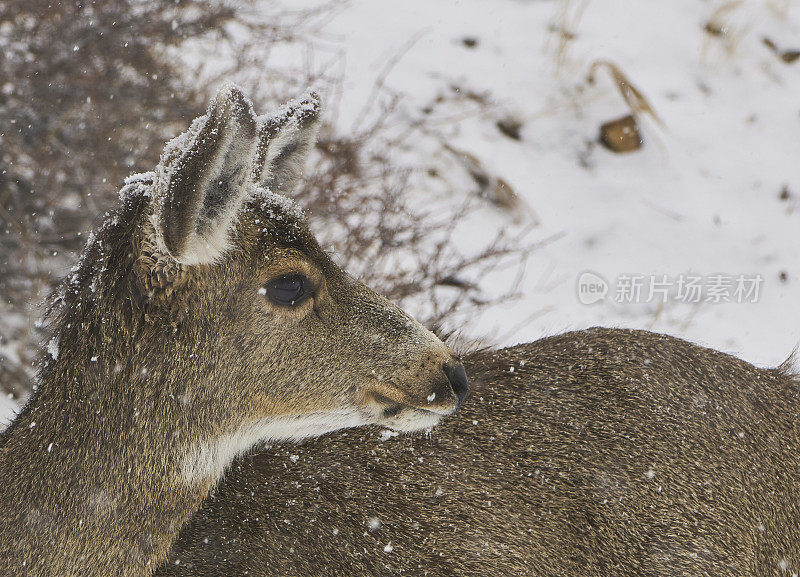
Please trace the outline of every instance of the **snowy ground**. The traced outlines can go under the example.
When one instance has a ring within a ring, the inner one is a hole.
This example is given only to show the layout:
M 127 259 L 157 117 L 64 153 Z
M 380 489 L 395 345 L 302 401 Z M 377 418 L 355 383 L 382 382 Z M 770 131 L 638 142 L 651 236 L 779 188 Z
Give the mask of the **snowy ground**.
M 671 333 L 768 365 L 779 363 L 800 343 L 800 322 L 794 300 L 800 276 L 800 62 L 785 63 L 763 41 L 769 37 L 779 50 L 800 49 L 800 7 L 781 0 L 746 0 L 739 3 L 690 0 L 620 2 L 612 0 L 454 0 L 387 2 L 352 0 L 343 5 L 315 36 L 312 66 L 334 69 L 344 80 L 338 95 L 336 127 L 343 132 L 356 123 L 363 107 L 374 94 L 376 75 L 388 89 L 402 94 L 397 117 L 408 124 L 420 122 L 447 135 L 448 146 L 472 156 L 495 175 L 504 178 L 537 216 L 530 240 L 552 239 L 530 257 L 520 300 L 471 320 L 461 328 L 470 336 L 487 335 L 505 345 L 592 325 L 636 327 Z M 644 148 L 628 155 L 615 155 L 596 144 L 600 124 L 630 112 L 606 70 L 597 71 L 595 84 L 586 82 L 592 61 L 613 61 L 648 99 L 664 126 L 643 118 Z M 461 234 L 465 247 L 479 247 L 499 230 L 520 228 L 534 218 L 525 212 L 521 224 L 489 203 Z M 448 196 L 473 194 L 474 183 L 465 178 L 458 194 L 421 177 L 415 193 L 421 201 L 461 202 Z M 609 286 L 606 298 L 587 306 L 577 297 L 578 278 L 587 270 L 601 276 Z M 415 144 L 398 153 L 398 160 L 423 172 L 436 150 L 422 135 Z M 761 277 L 756 303 L 738 303 L 737 279 L 751 284 Z M 693 276 L 700 277 L 701 303 L 691 293 L 678 300 L 677 284 Z M 519 141 L 504 135 L 495 124 L 506 117 L 522 122 Z M 659 290 L 649 299 L 650 274 L 671 285 L 666 301 Z M 276 50 L 263 68 L 282 67 L 292 55 Z M 623 291 L 622 274 L 642 284 L 640 297 Z M 503 290 L 511 278 L 480 279 L 485 290 Z M 718 284 L 721 303 L 705 301 Z M 704 29 L 708 23 L 722 35 L 712 35 Z M 565 45 L 561 30 L 571 33 Z
M 388 69 L 384 84 L 403 94 L 402 108 L 409 121 L 421 119 L 445 127 L 453 147 L 471 154 L 510 184 L 539 217 L 533 238 L 559 237 L 531 255 L 521 301 L 491 312 L 464 328 L 470 334 L 490 334 L 506 343 L 530 340 L 547 334 L 599 324 L 643 328 L 675 334 L 735 354 L 757 364 L 779 364 L 800 342 L 800 321 L 794 299 L 800 272 L 800 99 L 800 62 L 786 63 L 763 43 L 766 36 L 781 50 L 800 48 L 800 6 L 757 0 L 719 9 L 725 3 L 691 0 L 622 2 L 611 0 L 572 1 L 472 0 L 383 2 L 353 0 L 324 29 L 331 41 L 345 47 L 346 61 L 339 124 L 343 129 L 369 96 L 377 70 Z M 648 99 L 665 127 L 644 118 L 644 148 L 628 155 L 616 155 L 595 144 L 600 124 L 629 112 L 610 76 L 600 70 L 593 86 L 585 81 L 592 61 L 612 60 Z M 600 274 L 610 286 L 606 299 L 588 306 L 579 302 L 577 280 L 585 270 Z M 474 243 L 513 223 L 507 215 L 489 206 L 464 239 Z M 497 120 L 510 116 L 522 121 L 521 140 L 510 139 L 496 128 Z M 630 297 L 621 275 L 642 277 L 639 303 L 617 302 Z M 648 303 L 650 274 L 673 285 L 665 303 L 659 290 Z M 678 284 L 700 276 L 701 303 L 692 292 L 677 295 Z M 756 303 L 736 291 L 740 275 L 749 290 L 761 277 Z M 575 38 L 560 52 L 558 29 L 565 25 Z M 451 106 L 423 112 L 440 95 Z M 708 22 L 725 32 L 718 37 L 703 30 Z M 482 107 L 463 97 L 467 93 L 481 95 Z M 493 279 L 482 279 L 489 290 Z

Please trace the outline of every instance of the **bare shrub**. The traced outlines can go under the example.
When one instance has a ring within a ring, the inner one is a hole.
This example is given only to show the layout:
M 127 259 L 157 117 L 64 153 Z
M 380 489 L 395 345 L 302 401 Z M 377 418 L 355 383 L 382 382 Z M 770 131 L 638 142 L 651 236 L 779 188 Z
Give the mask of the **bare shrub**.
M 50 2 L 46 0 L 4 0 L 0 5 L 0 214 L 3 229 L 0 238 L 0 293 L 2 297 L 0 328 L 0 384 L 16 394 L 25 391 L 41 336 L 31 321 L 31 307 L 47 293 L 56 277 L 61 276 L 102 212 L 113 202 L 117 185 L 125 175 L 155 163 L 164 139 L 201 111 L 205 101 L 201 87 L 193 87 L 167 55 L 168 48 L 204 35 L 234 16 L 228 8 L 208 6 L 199 11 L 190 1 L 105 0 L 101 2 Z
M 270 49 L 283 42 L 303 42 L 338 3 L 307 11 L 286 11 L 260 20 L 248 9 L 184 0 L 117 0 L 53 3 L 43 0 L 5 0 L 0 6 L 0 227 L 0 389 L 19 397 L 29 392 L 33 365 L 49 335 L 33 321 L 41 312 L 36 306 L 76 258 L 87 234 L 116 200 L 116 191 L 126 175 L 153 167 L 164 143 L 200 112 L 222 76 L 243 82 L 263 111 L 295 95 L 300 84 L 321 80 L 308 70 L 271 73 L 266 91 L 263 70 L 252 73 Z M 296 197 L 310 212 L 312 227 L 337 261 L 402 305 L 418 304 L 416 311 L 431 326 L 453 325 L 457 316 L 511 296 L 515 289 L 491 299 L 485 298 L 474 280 L 500 267 L 525 262 L 518 238 L 499 237 L 475 254 L 461 254 L 452 233 L 476 205 L 460 202 L 437 214 L 412 206 L 407 196 L 409 171 L 393 168 L 389 152 L 400 138 L 386 126 L 387 115 L 378 114 L 371 125 L 343 137 L 327 126 L 317 147 L 317 158 Z M 228 65 L 208 75 L 189 68 L 180 51 L 191 45 L 193 51 L 205 45 L 227 53 Z
M 336 167 L 353 161 L 340 158 L 338 154 L 323 159 L 307 178 L 297 197 L 301 204 L 310 208 L 312 225 L 319 239 L 341 265 L 380 292 L 414 313 L 421 322 L 435 329 L 451 331 L 456 328 L 462 315 L 515 297 L 520 278 L 509 284 L 509 289 L 488 298 L 480 288 L 480 279 L 511 266 L 521 274 L 530 247 L 525 244 L 526 229 L 514 235 L 502 231 L 480 249 L 471 253 L 460 249 L 455 232 L 482 204 L 480 199 L 462 194 L 456 205 L 421 208 L 409 202 L 409 170 L 394 167 L 387 152 L 399 146 L 397 140 L 376 149 L 370 156 L 368 170 L 362 169 L 355 175 Z M 374 137 L 374 132 L 366 135 L 354 135 L 345 150 L 353 146 L 362 152 Z M 317 147 L 328 152 L 333 144 L 323 137 Z

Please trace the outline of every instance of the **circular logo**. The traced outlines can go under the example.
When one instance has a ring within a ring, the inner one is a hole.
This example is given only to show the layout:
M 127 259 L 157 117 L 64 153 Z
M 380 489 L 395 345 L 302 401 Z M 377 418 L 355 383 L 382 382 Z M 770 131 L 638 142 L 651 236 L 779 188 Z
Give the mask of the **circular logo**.
M 577 294 L 579 302 L 585 305 L 590 305 L 605 299 L 608 293 L 609 286 L 606 280 L 598 274 L 590 271 L 585 271 L 579 276 L 577 284 Z

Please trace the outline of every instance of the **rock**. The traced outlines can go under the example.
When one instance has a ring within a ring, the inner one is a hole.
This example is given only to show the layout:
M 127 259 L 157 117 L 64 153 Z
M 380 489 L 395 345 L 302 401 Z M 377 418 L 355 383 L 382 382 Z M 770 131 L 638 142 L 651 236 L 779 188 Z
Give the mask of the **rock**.
M 501 208 L 512 212 L 519 211 L 521 200 L 515 191 L 506 180 L 500 177 L 496 177 L 491 197 L 492 202 Z
M 514 140 L 521 140 L 520 131 L 523 125 L 523 123 L 515 117 L 509 116 L 501 119 L 496 122 L 497 129 L 506 136 Z
M 600 141 L 605 147 L 614 152 L 619 153 L 625 153 L 634 151 L 640 149 L 643 144 L 643 139 L 639 130 L 635 117 L 629 114 L 619 119 L 607 122 L 602 125 L 600 131 Z
M 711 20 L 705 24 L 704 29 L 707 33 L 713 36 L 718 37 L 722 37 L 726 35 L 728 31 L 728 27 Z
M 800 50 L 787 50 L 782 52 L 780 56 L 783 61 L 787 63 L 793 63 L 800 58 Z

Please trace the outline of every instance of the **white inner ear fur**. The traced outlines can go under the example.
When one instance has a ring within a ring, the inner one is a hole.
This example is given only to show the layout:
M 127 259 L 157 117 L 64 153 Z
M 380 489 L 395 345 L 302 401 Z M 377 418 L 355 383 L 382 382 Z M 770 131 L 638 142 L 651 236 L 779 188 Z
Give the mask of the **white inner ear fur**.
M 222 213 L 216 217 L 213 226 L 208 226 L 203 234 L 199 234 L 196 228 L 191 232 L 185 250 L 175 259 L 184 265 L 212 264 L 220 260 L 223 255 L 231 249 L 230 235 L 236 224 L 239 211 L 244 201 L 255 190 L 255 186 L 242 186 L 235 202 L 226 203 Z M 157 245 L 164 254 L 170 254 L 165 245 L 158 224 L 158 215 L 151 215 L 151 221 L 156 231 Z
M 298 441 L 306 438 L 318 436 L 341 429 L 361 426 L 366 424 L 365 417 L 353 409 L 334 412 L 322 412 L 296 416 L 285 416 L 261 419 L 242 425 L 235 431 L 209 441 L 204 441 L 185 454 L 181 462 L 181 474 L 184 481 L 190 485 L 207 481 L 217 482 L 234 459 L 260 443 L 284 441 Z
M 265 174 L 269 177 L 274 176 L 275 172 L 290 174 L 299 174 L 303 171 L 306 158 L 306 153 L 316 139 L 317 129 L 316 123 L 304 130 L 300 129 L 296 120 L 280 130 L 270 141 L 268 145 L 265 166 Z M 276 182 L 276 187 L 282 190 L 284 185 L 289 183 Z M 282 162 L 276 164 L 278 158 Z M 286 150 L 292 150 L 287 155 Z
M 298 118 L 293 117 L 272 136 L 267 143 L 264 164 L 258 179 L 262 185 L 277 193 L 288 194 L 292 192 L 298 178 L 302 175 L 308 154 L 313 147 L 316 141 L 321 122 L 319 116 L 311 120 L 306 120 L 302 126 Z
M 196 228 L 191 232 L 185 249 L 182 254 L 174 259 L 184 265 L 212 264 L 218 261 L 231 247 L 231 233 L 238 219 L 239 211 L 245 200 L 255 193 L 256 187 L 246 182 L 237 195 L 236 202 L 226 203 L 222 213 L 215 219 L 215 226 L 208 226 L 202 235 L 198 233 Z M 158 214 L 151 214 L 150 220 L 156 241 L 155 245 L 162 254 L 170 254 L 165 245 Z
M 223 186 L 222 177 L 229 179 L 230 194 L 221 203 L 218 212 L 210 217 L 204 217 L 202 213 L 205 206 L 203 202 L 194 227 L 190 235 L 185 249 L 178 260 L 186 265 L 210 264 L 220 259 L 230 248 L 230 236 L 237 220 L 237 216 L 244 201 L 253 193 L 255 186 L 249 179 L 250 168 L 255 149 L 256 142 L 254 138 L 248 139 L 236 138 L 231 134 L 223 145 L 228 152 L 214 159 L 214 165 L 208 169 L 202 183 L 198 184 L 205 193 L 205 201 L 215 186 Z
M 243 202 L 254 192 L 255 184 L 251 182 L 250 175 L 257 145 L 257 135 L 248 131 L 234 118 L 228 117 L 220 128 L 218 133 L 219 143 L 218 153 L 214 155 L 194 186 L 201 191 L 201 199 L 192 215 L 194 224 L 181 254 L 172 256 L 178 261 L 185 265 L 208 264 L 215 262 L 230 249 L 230 235 Z M 204 124 L 210 120 L 207 115 L 195 121 L 189 130 L 169 143 L 162 158 L 168 157 L 167 166 L 160 166 L 156 169 L 160 176 L 158 185 L 165 188 L 158 192 L 163 199 L 168 194 L 169 180 L 179 173 L 182 167 L 177 155 L 192 148 Z M 172 254 L 167 250 L 163 235 L 163 227 L 160 221 L 164 203 L 156 204 L 156 213 L 151 216 L 157 247 L 165 254 Z M 218 189 L 224 187 L 228 189 L 221 195 Z M 213 206 L 209 206 L 209 199 L 217 201 Z

